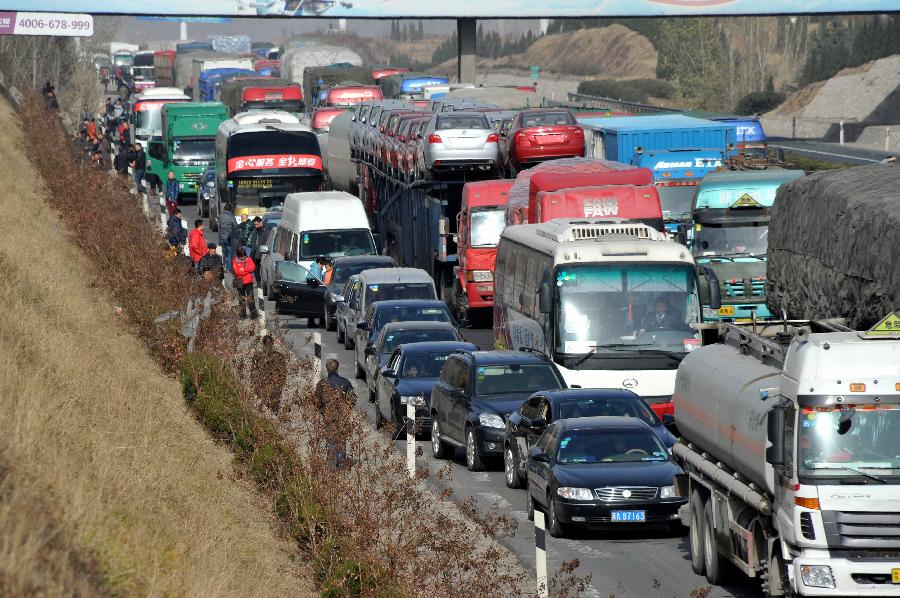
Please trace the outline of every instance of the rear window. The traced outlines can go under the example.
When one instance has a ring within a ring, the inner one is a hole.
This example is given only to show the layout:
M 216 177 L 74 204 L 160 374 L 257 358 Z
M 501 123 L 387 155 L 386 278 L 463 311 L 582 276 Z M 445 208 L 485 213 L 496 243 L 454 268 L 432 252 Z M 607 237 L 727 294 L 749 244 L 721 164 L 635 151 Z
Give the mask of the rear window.
M 624 399 L 580 398 L 559 402 L 557 419 L 602 416 L 632 417 L 637 418 L 651 426 L 659 426 L 659 420 L 641 399 L 630 400 Z
M 365 270 L 374 268 L 385 267 L 389 267 L 390 265 L 383 262 L 363 262 L 336 266 L 332 278 L 332 283 L 345 283 L 351 276 L 359 274 Z
M 403 344 L 422 342 L 447 341 L 455 341 L 459 339 L 454 330 L 450 329 L 422 329 L 418 330 L 404 330 L 395 332 L 386 336 L 384 340 L 381 353 L 386 354 L 391 353 L 394 349 Z M 438 366 L 438 373 L 440 369 Z
M 379 284 L 371 284 L 367 285 L 369 298 L 369 302 L 406 299 L 436 299 L 435 292 L 432 284 L 428 283 L 383 283 Z
M 522 120 L 522 126 L 527 127 L 556 125 L 576 125 L 575 121 L 571 114 L 567 112 L 545 112 L 523 115 Z
M 438 130 L 461 129 L 490 129 L 487 119 L 483 116 L 477 115 L 446 115 L 437 117 L 436 128 Z
M 526 365 L 510 364 L 508 365 L 482 366 L 476 368 L 475 389 L 476 395 L 493 395 L 515 393 L 531 393 L 542 390 L 561 389 L 561 383 L 551 366 L 542 364 L 530 364 Z
M 394 322 L 415 321 L 438 321 L 451 323 L 451 319 L 448 312 L 443 307 L 412 307 L 405 306 L 401 307 L 392 307 L 387 309 L 379 310 L 376 316 L 376 329 L 379 329 L 388 323 Z

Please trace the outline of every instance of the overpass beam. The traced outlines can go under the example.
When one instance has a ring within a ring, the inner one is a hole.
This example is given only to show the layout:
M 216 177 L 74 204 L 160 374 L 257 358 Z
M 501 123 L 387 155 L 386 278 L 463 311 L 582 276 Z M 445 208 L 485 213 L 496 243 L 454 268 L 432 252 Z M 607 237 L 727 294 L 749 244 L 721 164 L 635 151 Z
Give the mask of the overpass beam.
M 476 28 L 477 26 L 475 18 L 462 18 L 457 20 L 458 58 L 458 69 L 457 78 L 460 83 L 474 84 L 476 73 Z

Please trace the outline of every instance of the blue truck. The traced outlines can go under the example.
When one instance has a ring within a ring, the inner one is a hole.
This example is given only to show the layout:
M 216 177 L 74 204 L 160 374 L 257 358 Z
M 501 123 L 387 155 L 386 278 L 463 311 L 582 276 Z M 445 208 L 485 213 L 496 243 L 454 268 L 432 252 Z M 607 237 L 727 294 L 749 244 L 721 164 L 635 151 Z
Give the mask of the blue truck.
M 760 158 L 767 158 L 768 152 L 767 137 L 761 122 L 754 116 L 731 116 L 725 115 L 709 117 L 710 120 L 729 124 L 735 127 L 735 143 L 738 153 Z
M 218 100 L 217 90 L 221 83 L 239 76 L 256 76 L 255 71 L 246 69 L 236 68 L 215 68 L 200 72 L 199 83 L 200 101 L 204 101 L 209 102 Z
M 701 179 L 708 173 L 723 165 L 723 161 L 735 153 L 736 132 L 734 124 L 692 117 L 680 114 L 651 115 L 653 116 L 597 117 L 577 118 L 585 130 L 586 156 L 611 160 L 652 169 L 659 194 L 667 230 L 674 235 L 680 225 L 690 220 L 691 200 Z
M 779 187 L 804 176 L 804 171 L 771 168 L 764 170 L 727 171 L 708 174 L 701 182 L 692 203 L 692 223 L 688 226 L 683 225 L 679 238 L 690 246 L 696 262 L 713 270 L 719 280 L 721 301 L 721 307 L 716 309 L 703 305 L 704 320 L 738 322 L 751 320 L 754 316 L 762 321 L 774 317 L 766 306 L 766 289 L 767 237 L 770 214 Z

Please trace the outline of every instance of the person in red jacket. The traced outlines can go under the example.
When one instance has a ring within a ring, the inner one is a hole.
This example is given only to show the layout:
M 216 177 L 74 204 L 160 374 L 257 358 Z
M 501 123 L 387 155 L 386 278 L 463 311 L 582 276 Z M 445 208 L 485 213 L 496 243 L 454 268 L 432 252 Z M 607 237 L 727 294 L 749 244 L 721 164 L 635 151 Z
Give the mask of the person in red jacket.
M 247 309 L 249 304 L 250 316 L 255 320 L 258 315 L 257 308 L 253 290 L 254 286 L 254 273 L 256 266 L 252 258 L 248 257 L 244 247 L 238 246 L 236 250 L 236 254 L 232 261 L 233 272 L 235 279 L 240 281 L 240 286 L 238 288 L 241 306 L 241 319 L 247 318 Z
M 204 225 L 202 219 L 197 219 L 193 230 L 188 234 L 188 243 L 190 255 L 195 270 L 199 275 L 199 267 L 200 261 L 208 252 L 207 242 L 206 242 L 203 231 Z

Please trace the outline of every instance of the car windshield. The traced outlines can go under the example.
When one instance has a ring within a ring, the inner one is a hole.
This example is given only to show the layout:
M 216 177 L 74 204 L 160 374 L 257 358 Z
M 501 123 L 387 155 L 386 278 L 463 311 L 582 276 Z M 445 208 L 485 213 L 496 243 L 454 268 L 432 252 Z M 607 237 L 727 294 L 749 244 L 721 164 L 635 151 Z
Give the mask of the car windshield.
M 742 254 L 756 256 L 763 256 L 767 253 L 768 233 L 768 223 L 763 223 L 749 225 L 743 224 L 739 226 L 712 224 L 695 224 L 693 247 L 696 256 L 726 255 L 731 256 Z
M 476 368 L 475 385 L 475 394 L 480 395 L 494 395 L 518 393 L 531 393 L 543 390 L 561 389 L 561 382 L 550 365 L 540 364 L 503 364 L 505 365 L 481 366 Z
M 472 247 L 496 247 L 499 242 L 501 234 L 505 227 L 505 211 L 502 207 L 491 208 L 473 209 L 471 213 L 470 242 Z
M 320 256 L 336 257 L 350 255 L 371 255 L 376 253 L 371 233 L 368 229 L 351 229 L 349 230 L 319 231 L 303 233 L 300 248 L 300 257 L 310 259 Z
M 389 266 L 383 262 L 357 262 L 359 263 L 337 265 L 334 270 L 331 280 L 333 284 L 342 284 L 348 280 L 351 276 L 359 274 L 363 271 L 369 269 Z
M 491 129 L 485 117 L 480 115 L 447 115 L 438 117 L 436 122 L 435 129 L 438 130 L 464 129 Z
M 215 155 L 215 140 L 211 138 L 205 139 L 177 139 L 173 141 L 173 147 L 174 151 L 173 156 L 174 161 L 186 160 L 191 161 L 201 160 L 208 161 L 214 159 Z
M 599 428 L 601 429 L 575 430 L 563 433 L 560 438 L 556 459 L 558 464 L 592 464 L 599 463 L 665 461 L 668 459 L 667 451 L 651 430 Z
M 556 350 L 561 353 L 579 355 L 584 354 L 622 356 L 622 352 L 660 352 L 685 353 L 697 344 L 697 333 L 689 324 L 699 321 L 700 313 L 693 268 L 686 264 L 628 264 L 560 266 L 556 272 L 557 302 Z
M 436 299 L 435 291 L 432 283 L 381 283 L 367 285 L 368 293 L 370 297 L 369 302 L 392 300 L 419 299 Z
M 306 282 L 308 278 L 314 278 L 314 275 L 309 272 L 305 267 L 290 261 L 278 261 L 275 265 L 276 274 L 275 279 L 284 280 L 288 282 Z
M 375 320 L 375 329 L 379 330 L 385 325 L 392 322 L 419 321 L 431 321 L 452 322 L 448 312 L 445 308 L 438 306 L 433 307 L 413 306 L 391 306 L 391 307 L 377 310 Z
M 403 344 L 422 342 L 451 341 L 455 341 L 460 340 L 453 328 L 441 328 L 437 329 L 402 330 L 393 332 L 385 336 L 382 346 L 381 354 L 390 354 L 394 349 Z
M 900 470 L 900 405 L 846 405 L 839 407 L 803 408 L 799 416 L 799 444 L 798 453 L 802 474 L 814 476 L 854 475 L 853 470 Z
M 403 362 L 402 375 L 403 378 L 438 378 L 441 370 L 448 357 L 448 353 L 440 352 L 413 352 L 406 355 Z
M 571 114 L 564 112 L 543 112 L 541 113 L 536 113 L 523 115 L 522 120 L 522 127 L 528 127 L 558 125 L 574 125 L 575 122 Z
M 603 416 L 612 416 L 637 418 L 651 426 L 658 426 L 660 422 L 654 414 L 640 398 L 631 399 L 579 398 L 572 400 L 565 400 L 559 403 L 557 419 Z

